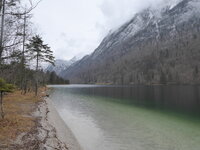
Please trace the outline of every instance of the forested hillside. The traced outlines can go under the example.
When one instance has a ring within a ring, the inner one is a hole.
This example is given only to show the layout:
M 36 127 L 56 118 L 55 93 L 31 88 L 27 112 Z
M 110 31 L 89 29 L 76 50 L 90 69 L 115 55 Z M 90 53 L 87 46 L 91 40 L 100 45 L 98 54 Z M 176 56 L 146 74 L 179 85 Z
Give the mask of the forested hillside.
M 200 24 L 200 1 L 196 0 L 183 0 L 174 5 L 168 5 L 161 8 L 152 8 L 150 7 L 138 13 L 128 22 L 115 31 L 110 33 L 102 42 L 98 48 L 90 55 L 86 56 L 81 60 L 62 72 L 62 76 L 74 83 L 99 83 L 122 84 L 170 84 L 174 83 L 187 84 L 199 84 L 200 82 Z

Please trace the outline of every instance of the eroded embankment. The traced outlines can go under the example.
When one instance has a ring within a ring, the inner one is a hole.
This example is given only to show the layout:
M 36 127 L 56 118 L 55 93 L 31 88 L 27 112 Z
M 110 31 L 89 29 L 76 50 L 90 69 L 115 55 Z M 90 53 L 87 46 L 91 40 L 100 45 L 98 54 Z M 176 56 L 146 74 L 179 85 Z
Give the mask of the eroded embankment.
M 5 118 L 0 120 L 0 149 L 3 150 L 46 150 L 44 149 L 51 150 L 79 150 L 80 148 L 78 143 L 69 129 L 64 123 L 60 117 L 52 104 L 49 99 L 45 99 L 45 90 L 41 89 L 40 95 L 37 97 L 34 96 L 34 93 L 30 93 L 23 95 L 18 91 L 11 94 L 5 96 L 4 102 Z

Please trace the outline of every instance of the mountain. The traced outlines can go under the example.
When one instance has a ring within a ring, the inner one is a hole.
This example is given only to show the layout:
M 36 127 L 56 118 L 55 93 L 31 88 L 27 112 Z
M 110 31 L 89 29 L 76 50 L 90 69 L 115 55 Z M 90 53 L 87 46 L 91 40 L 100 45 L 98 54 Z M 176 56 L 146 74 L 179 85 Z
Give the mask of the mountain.
M 47 66 L 47 69 L 46 67 L 45 71 L 54 72 L 58 75 L 60 74 L 62 70 L 64 70 L 71 65 L 69 61 L 61 60 L 62 59 L 58 59 L 56 60 L 55 61 L 55 66 L 51 65 Z
M 149 7 L 136 14 L 132 19 L 115 31 L 107 35 L 96 50 L 90 55 L 86 56 L 69 67 L 62 72 L 62 77 L 69 79 L 71 83 L 99 83 L 122 84 L 171 84 L 175 83 L 186 84 L 200 84 L 200 5 L 200 0 L 174 0 L 174 3 L 168 3 L 164 6 L 160 8 L 155 8 Z

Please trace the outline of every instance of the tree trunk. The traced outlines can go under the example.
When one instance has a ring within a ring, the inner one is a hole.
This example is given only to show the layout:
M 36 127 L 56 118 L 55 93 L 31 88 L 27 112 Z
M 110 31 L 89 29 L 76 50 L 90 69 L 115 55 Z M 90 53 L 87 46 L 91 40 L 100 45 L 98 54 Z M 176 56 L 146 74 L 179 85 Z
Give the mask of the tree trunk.
M 38 74 L 39 60 L 39 51 L 37 54 L 36 67 L 36 77 L 35 90 L 35 94 L 37 97 L 38 91 Z
M 2 0 L 1 3 L 2 14 L 1 15 L 1 25 L 0 29 L 1 27 L 0 38 L 0 65 L 2 63 L 2 59 L 3 49 L 3 42 L 4 28 L 4 24 L 5 10 L 5 0 Z
M 26 83 L 27 85 L 26 78 L 26 66 L 25 53 L 25 49 L 26 35 L 26 20 L 27 18 L 25 14 L 24 18 L 23 31 L 23 42 L 22 57 L 22 61 L 21 59 L 22 62 L 21 63 L 22 67 L 21 65 L 22 69 L 21 67 L 22 71 L 22 80 L 21 81 L 23 94 L 26 94 L 27 87 Z M 25 12 L 26 14 L 26 11 Z
M 1 13 L 3 2 L 2 4 L 3 0 L 0 0 L 0 11 Z
M 4 119 L 4 115 L 3 106 L 3 92 L 1 92 L 0 95 L 0 105 L 1 109 L 0 107 L 1 111 L 1 118 Z

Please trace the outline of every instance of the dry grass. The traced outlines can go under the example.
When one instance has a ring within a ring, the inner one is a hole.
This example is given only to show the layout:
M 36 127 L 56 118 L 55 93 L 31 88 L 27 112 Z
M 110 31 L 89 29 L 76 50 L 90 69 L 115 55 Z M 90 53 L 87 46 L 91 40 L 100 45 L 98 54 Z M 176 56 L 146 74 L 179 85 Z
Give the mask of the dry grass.
M 41 97 L 44 96 L 40 94 L 40 95 L 36 97 L 34 94 L 34 92 L 28 93 L 26 95 L 22 95 L 20 91 L 16 91 L 13 93 L 9 94 L 4 97 L 4 103 L 5 119 L 0 119 L 0 144 L 3 145 L 7 145 L 13 141 L 14 140 L 15 140 L 18 135 L 24 132 L 29 132 L 36 124 L 36 118 L 33 117 L 32 114 L 34 111 L 37 105 L 37 102 L 41 100 Z M 43 89 L 40 89 L 40 91 L 44 91 L 44 87 Z M 41 93 L 43 92 L 38 92 Z

